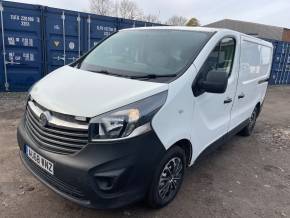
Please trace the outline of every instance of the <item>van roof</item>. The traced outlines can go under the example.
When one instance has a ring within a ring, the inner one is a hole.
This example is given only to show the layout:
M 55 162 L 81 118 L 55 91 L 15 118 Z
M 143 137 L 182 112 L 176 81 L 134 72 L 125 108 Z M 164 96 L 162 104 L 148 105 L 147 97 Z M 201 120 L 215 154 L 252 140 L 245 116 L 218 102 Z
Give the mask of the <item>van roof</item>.
M 132 30 L 136 29 L 137 30 L 151 30 L 149 29 L 156 30 L 183 30 L 192 31 L 211 32 L 231 32 L 240 34 L 241 36 L 245 36 L 254 40 L 263 42 L 268 45 L 272 47 L 272 43 L 266 41 L 253 36 L 248 35 L 240 32 L 229 29 L 221 28 L 202 27 L 197 27 L 179 26 L 153 26 L 151 27 L 140 27 L 124 29 L 120 30 L 121 31 Z
M 164 30 L 179 30 L 196 31 L 211 32 L 215 32 L 223 30 L 223 29 L 214 28 L 202 27 L 197 27 L 179 26 L 155 26 L 149 27 L 150 26 L 146 27 L 141 27 L 131 28 L 120 30 L 120 31 L 136 29 L 141 30 L 147 30 L 152 29 L 159 30 L 157 29 Z

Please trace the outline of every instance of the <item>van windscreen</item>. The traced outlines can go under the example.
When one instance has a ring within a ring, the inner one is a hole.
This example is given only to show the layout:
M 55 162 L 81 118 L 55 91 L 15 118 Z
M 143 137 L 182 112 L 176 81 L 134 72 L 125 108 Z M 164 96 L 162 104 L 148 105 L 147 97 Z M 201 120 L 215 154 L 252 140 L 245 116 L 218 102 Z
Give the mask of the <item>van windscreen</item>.
M 121 31 L 113 35 L 98 45 L 84 58 L 77 63 L 77 67 L 84 70 L 138 79 L 139 78 L 168 78 L 176 76 L 190 66 L 188 66 L 194 59 L 202 48 L 213 34 L 209 32 L 178 30 L 151 30 L 131 30 Z

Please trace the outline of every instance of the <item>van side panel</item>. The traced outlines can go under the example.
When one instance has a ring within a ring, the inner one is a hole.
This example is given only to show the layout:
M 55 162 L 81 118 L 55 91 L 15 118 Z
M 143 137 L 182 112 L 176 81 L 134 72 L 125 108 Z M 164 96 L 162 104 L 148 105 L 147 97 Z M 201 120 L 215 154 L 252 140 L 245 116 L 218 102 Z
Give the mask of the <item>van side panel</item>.
M 270 74 L 272 54 L 272 46 L 271 44 L 252 37 L 248 38 L 232 32 L 224 32 L 215 34 L 200 53 L 191 67 L 178 79 L 169 84 L 168 95 L 165 105 L 160 110 L 154 117 L 152 121 L 152 126 L 154 130 L 166 149 L 168 149 L 178 141 L 184 139 L 190 140 L 192 146 L 192 154 L 191 165 L 203 150 L 210 144 L 249 118 L 256 104 L 264 99 L 268 83 L 268 79 Z M 227 92 L 221 94 L 205 93 L 199 96 L 195 97 L 192 91 L 192 84 L 199 70 L 208 56 L 219 40 L 228 35 L 236 38 L 237 45 L 233 69 L 229 81 Z M 230 97 L 234 100 L 232 104 L 224 104 L 225 97 Z M 228 112 L 228 118 L 224 114 L 222 118 L 222 112 Z M 246 96 L 243 98 L 238 97 L 242 94 Z M 225 125 L 221 126 L 222 121 Z
M 221 94 L 208 93 L 204 93 L 198 96 L 194 96 L 192 89 L 194 79 L 211 52 L 224 37 L 228 37 L 235 38 L 238 47 L 239 46 L 240 34 L 229 31 L 217 32 L 204 47 L 195 60 L 193 65 L 181 77 L 169 84 L 168 95 L 166 103 L 154 117 L 152 123 L 153 128 L 166 149 L 168 149 L 178 141 L 184 139 L 190 140 L 192 147 L 192 157 L 190 165 L 193 164 L 196 159 L 203 150 L 209 145 L 227 133 L 230 122 L 230 112 L 232 107 L 232 103 L 225 104 L 224 100 L 228 97 L 234 98 L 236 92 L 238 71 L 239 69 L 239 48 L 236 49 L 235 59 L 231 75 L 229 79 L 228 87 L 226 92 Z
M 160 140 L 163 144 L 166 150 L 168 149 L 178 141 L 184 139 L 190 140 L 192 129 L 191 124 L 194 122 L 193 117 L 194 105 L 194 101 L 191 87 L 193 79 L 197 72 L 193 64 L 185 73 L 178 79 L 169 84 L 168 95 L 167 99 L 165 104 L 154 117 L 152 121 L 152 126 L 154 130 L 157 134 Z M 197 152 L 195 149 L 193 152 Z
M 272 45 L 268 43 L 261 40 L 248 37 L 242 35 L 241 40 L 240 67 L 236 99 L 234 101 L 234 105 L 231 114 L 231 120 L 230 129 L 234 128 L 244 121 L 248 119 L 251 115 L 255 107 L 259 102 L 262 103 L 264 99 L 268 83 L 268 79 L 270 75 L 272 55 L 273 50 Z
M 262 103 L 264 100 L 266 93 L 266 92 L 268 85 L 271 72 L 272 60 L 273 60 L 272 55 L 273 57 L 273 47 L 263 46 L 261 46 L 261 68 L 262 74 L 266 74 L 266 78 L 258 81 L 258 91 L 260 95 L 260 102 Z
M 210 145 L 222 137 L 227 134 L 230 123 L 230 113 L 233 105 L 232 101 L 225 103 L 225 100 L 235 98 L 239 65 L 239 55 L 240 51 L 239 47 L 240 41 L 240 34 L 230 31 L 223 31 L 215 34 L 200 53 L 194 64 L 199 72 L 220 41 L 225 38 L 234 38 L 236 42 L 236 46 L 234 60 L 231 72 L 228 81 L 228 85 L 226 91 L 223 93 L 211 93 L 205 92 L 201 95 L 193 96 L 194 105 L 193 118 L 191 125 L 192 132 L 191 135 L 192 144 L 198 152 L 192 154 L 192 164 L 200 154 Z M 220 60 L 224 60 L 225 56 L 221 53 Z

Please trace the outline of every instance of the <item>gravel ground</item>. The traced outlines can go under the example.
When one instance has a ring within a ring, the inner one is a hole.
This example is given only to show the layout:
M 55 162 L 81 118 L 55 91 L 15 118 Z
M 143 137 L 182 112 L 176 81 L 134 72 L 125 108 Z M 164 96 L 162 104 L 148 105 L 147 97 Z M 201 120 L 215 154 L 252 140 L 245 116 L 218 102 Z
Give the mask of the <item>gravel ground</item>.
M 263 111 L 257 122 L 254 134 L 250 137 L 235 136 L 227 143 L 210 155 L 203 159 L 187 170 L 184 182 L 179 194 L 173 203 L 161 210 L 152 210 L 146 207 L 142 202 L 119 210 L 103 211 L 83 208 L 62 198 L 37 181 L 22 165 L 19 158 L 16 137 L 16 128 L 23 113 L 25 93 L 9 94 L 0 94 L 0 217 L 137 217 L 290 217 L 290 87 L 270 87 L 268 92 Z

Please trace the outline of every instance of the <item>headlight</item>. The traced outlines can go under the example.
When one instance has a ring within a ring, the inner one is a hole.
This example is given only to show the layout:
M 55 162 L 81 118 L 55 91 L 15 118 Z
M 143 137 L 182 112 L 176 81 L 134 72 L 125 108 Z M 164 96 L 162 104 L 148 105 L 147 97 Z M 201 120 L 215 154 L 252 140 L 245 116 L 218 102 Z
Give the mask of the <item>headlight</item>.
M 166 101 L 167 91 L 160 93 L 136 102 L 104 114 L 98 116 L 90 120 L 90 137 L 92 141 L 97 141 L 110 140 L 124 138 L 133 137 L 141 134 L 151 130 L 151 126 L 150 122 L 153 117 Z

